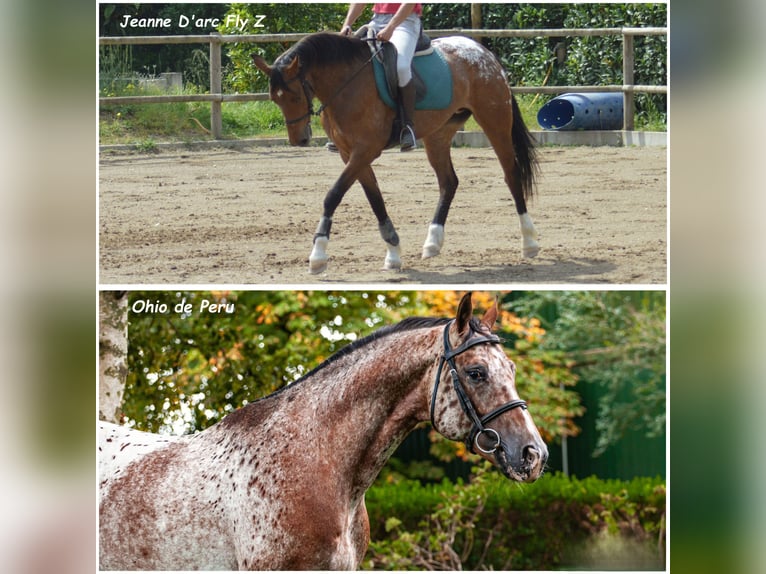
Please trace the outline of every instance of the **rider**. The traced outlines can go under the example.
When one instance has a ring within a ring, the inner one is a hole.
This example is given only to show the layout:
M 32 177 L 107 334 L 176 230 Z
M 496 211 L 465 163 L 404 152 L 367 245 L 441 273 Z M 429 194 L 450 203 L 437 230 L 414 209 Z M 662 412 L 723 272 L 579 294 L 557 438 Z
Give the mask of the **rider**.
M 401 151 L 410 151 L 416 147 L 416 139 L 412 122 L 415 106 L 415 87 L 412 78 L 411 65 L 421 27 L 420 16 L 422 12 L 422 4 L 375 3 L 373 7 L 374 16 L 368 26 L 375 30 L 377 38 L 383 41 L 390 41 L 397 49 L 397 67 L 399 91 L 398 96 L 403 126 L 400 136 Z M 364 10 L 365 3 L 351 3 L 340 33 L 347 36 L 352 33 L 352 25 Z

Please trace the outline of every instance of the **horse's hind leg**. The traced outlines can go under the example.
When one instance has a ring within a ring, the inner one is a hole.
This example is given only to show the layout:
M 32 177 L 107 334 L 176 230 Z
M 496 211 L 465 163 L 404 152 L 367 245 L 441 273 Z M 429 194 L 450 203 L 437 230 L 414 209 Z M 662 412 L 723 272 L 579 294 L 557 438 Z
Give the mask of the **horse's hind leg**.
M 401 269 L 401 264 L 399 238 L 394 226 L 387 213 L 383 198 L 378 185 L 377 180 L 371 167 L 368 167 L 359 175 L 358 180 L 362 186 L 368 200 L 378 221 L 380 233 L 386 245 L 387 253 L 383 268 L 389 270 L 397 270 Z
M 531 197 L 534 184 L 534 176 L 537 166 L 533 141 L 521 117 L 514 98 L 507 104 L 497 104 L 474 109 L 474 116 L 489 140 L 503 168 L 506 183 L 510 189 L 519 218 L 522 237 L 522 252 L 524 257 L 534 258 L 539 252 L 537 233 L 531 218 L 527 212 L 526 199 Z
M 462 122 L 453 125 L 449 123 L 423 140 L 428 159 L 437 177 L 440 194 L 435 213 L 429 228 L 422 252 L 422 259 L 433 257 L 440 253 L 444 240 L 444 228 L 449 210 L 459 182 L 452 163 L 450 152 L 451 140 Z

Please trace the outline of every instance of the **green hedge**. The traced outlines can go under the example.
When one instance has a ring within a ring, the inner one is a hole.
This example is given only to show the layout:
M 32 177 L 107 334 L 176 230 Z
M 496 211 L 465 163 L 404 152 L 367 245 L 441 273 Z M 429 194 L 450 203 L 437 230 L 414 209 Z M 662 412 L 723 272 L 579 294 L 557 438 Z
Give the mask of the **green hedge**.
M 484 43 L 501 59 L 512 86 L 549 85 L 597 85 L 622 84 L 622 38 L 618 36 L 594 37 L 562 37 L 529 39 L 515 38 L 484 38 Z M 664 2 L 612 4 L 573 3 L 551 4 L 489 3 L 481 5 L 483 29 L 648 27 L 667 25 L 667 7 Z M 295 4 L 232 4 L 228 13 L 253 20 L 255 14 L 266 15 L 267 31 L 271 33 L 339 30 L 347 8 L 346 4 L 301 3 Z M 253 68 L 250 55 L 255 50 L 271 62 L 288 46 L 277 44 L 226 44 L 225 51 L 228 61 L 224 75 L 227 91 L 267 91 L 267 79 Z M 635 83 L 640 84 L 667 84 L 667 36 L 639 36 L 635 37 Z M 424 5 L 422 18 L 424 29 L 471 28 L 471 3 L 435 3 Z M 636 94 L 637 121 L 639 125 L 651 121 L 666 122 L 667 96 L 659 94 Z M 557 63 L 555 47 L 559 42 L 566 46 L 567 59 L 564 63 Z M 236 29 L 223 26 L 218 31 L 228 34 L 241 33 Z M 357 20 L 357 26 L 366 22 L 371 15 L 369 10 Z M 541 96 L 540 105 L 552 96 Z
M 628 481 L 568 478 L 559 474 L 545 476 L 534 484 L 522 485 L 511 482 L 487 466 L 477 467 L 468 483 L 444 481 L 437 485 L 422 485 L 416 481 L 406 481 L 393 485 L 375 485 L 366 496 L 372 541 L 362 567 L 369 569 L 444 569 L 547 570 L 569 568 L 619 569 L 663 569 L 665 537 L 665 483 L 660 478 L 638 478 Z

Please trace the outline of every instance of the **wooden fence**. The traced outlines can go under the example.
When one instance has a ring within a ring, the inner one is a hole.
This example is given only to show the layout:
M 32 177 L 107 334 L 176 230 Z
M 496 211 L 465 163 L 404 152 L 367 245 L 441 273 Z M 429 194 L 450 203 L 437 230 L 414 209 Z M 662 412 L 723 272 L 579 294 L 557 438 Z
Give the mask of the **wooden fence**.
M 215 139 L 222 139 L 222 119 L 221 108 L 223 102 L 263 101 L 270 99 L 268 93 L 236 94 L 223 94 L 222 87 L 221 46 L 226 43 L 245 42 L 253 43 L 296 42 L 308 34 L 280 34 L 224 35 L 213 33 L 206 35 L 99 37 L 99 45 L 130 45 L 209 43 L 210 94 L 115 97 L 99 97 L 100 105 L 117 104 L 138 104 L 203 101 L 211 103 L 211 133 Z M 529 93 L 556 94 L 568 92 L 623 92 L 623 130 L 634 130 L 634 93 L 667 94 L 667 85 L 634 85 L 634 36 L 667 35 L 667 27 L 647 27 L 639 28 L 555 29 L 496 30 L 472 29 L 428 30 L 427 34 L 433 38 L 454 35 L 460 35 L 478 38 L 483 37 L 524 38 L 622 35 L 623 42 L 623 84 L 602 86 L 538 86 L 512 87 L 515 93 Z

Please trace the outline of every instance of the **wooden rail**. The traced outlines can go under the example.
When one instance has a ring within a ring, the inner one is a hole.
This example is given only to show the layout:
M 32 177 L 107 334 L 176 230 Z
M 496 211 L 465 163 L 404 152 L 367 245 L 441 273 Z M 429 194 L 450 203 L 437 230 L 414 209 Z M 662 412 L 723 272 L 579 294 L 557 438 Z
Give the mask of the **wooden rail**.
M 242 42 L 251 43 L 296 42 L 309 34 L 299 33 L 281 34 L 229 35 L 212 33 L 208 35 L 149 36 L 99 37 L 99 46 L 209 43 L 210 58 L 210 94 L 115 97 L 99 97 L 99 105 L 120 104 L 141 104 L 202 101 L 211 103 L 211 133 L 215 139 L 222 139 L 222 102 L 266 101 L 270 96 L 266 93 L 240 94 L 222 94 L 221 45 L 227 43 Z M 623 84 L 603 86 L 537 86 L 511 87 L 515 93 L 559 94 L 569 92 L 621 92 L 623 96 L 623 130 L 633 130 L 635 110 L 634 93 L 668 94 L 667 85 L 634 85 L 634 36 L 646 36 L 667 35 L 667 27 L 617 28 L 534 29 L 517 30 L 513 29 L 496 30 L 478 29 L 468 29 L 426 30 L 427 34 L 433 38 L 455 35 L 474 37 L 518 38 L 602 36 L 611 35 L 621 35 L 623 39 Z

